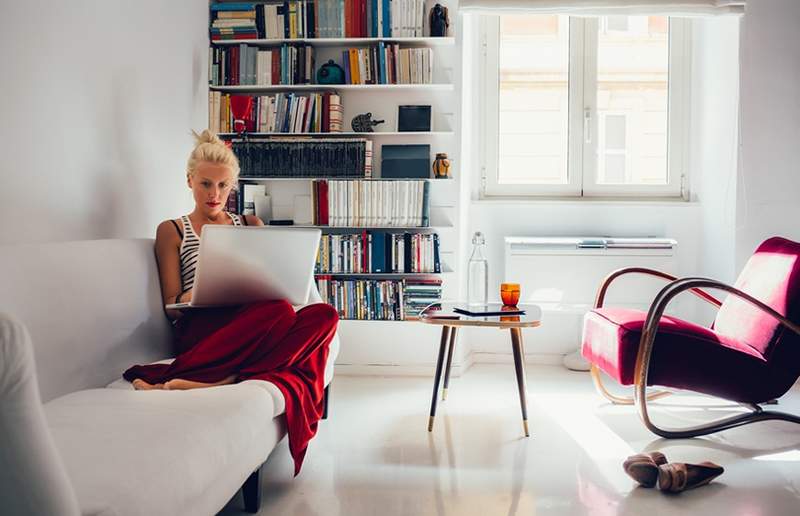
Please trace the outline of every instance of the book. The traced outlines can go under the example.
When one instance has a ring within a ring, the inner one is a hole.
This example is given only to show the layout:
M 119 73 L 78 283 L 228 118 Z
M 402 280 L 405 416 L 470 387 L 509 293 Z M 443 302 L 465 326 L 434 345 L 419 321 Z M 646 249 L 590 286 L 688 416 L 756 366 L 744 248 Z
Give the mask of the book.
M 218 2 L 216 3 L 212 3 L 210 7 L 212 12 L 223 11 L 252 11 L 256 8 L 254 3 L 238 2 Z

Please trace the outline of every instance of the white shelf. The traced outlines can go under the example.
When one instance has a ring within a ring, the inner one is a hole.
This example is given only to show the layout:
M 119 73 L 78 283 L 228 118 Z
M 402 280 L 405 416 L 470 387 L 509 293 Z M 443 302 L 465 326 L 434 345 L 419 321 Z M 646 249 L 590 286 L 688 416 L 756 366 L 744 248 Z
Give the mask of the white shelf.
M 367 45 L 376 44 L 380 42 L 417 45 L 424 46 L 453 46 L 455 43 L 455 37 L 450 36 L 448 37 L 399 37 L 377 38 L 332 38 L 258 39 L 228 40 L 219 40 L 211 41 L 211 45 L 229 46 L 234 45 L 245 44 L 259 46 L 279 46 L 285 44 L 306 44 L 318 47 L 332 47 L 358 45 Z
M 351 278 L 356 279 L 395 279 L 412 278 L 430 276 L 440 276 L 447 273 L 453 273 L 449 270 L 448 270 L 439 273 L 431 272 L 399 273 L 326 273 L 328 272 L 315 273 L 315 277 L 327 276 L 331 276 L 335 278 L 343 278 L 347 279 Z
M 269 227 L 286 228 L 314 228 L 324 230 L 396 230 L 400 231 L 421 230 L 434 230 L 444 228 L 451 228 L 455 226 L 451 223 L 444 224 L 432 224 L 429 226 L 420 227 L 420 226 L 340 226 L 314 225 L 272 225 Z
M 455 135 L 455 131 L 431 131 L 397 132 L 377 132 L 316 132 L 294 133 L 278 133 L 280 132 L 266 133 L 261 132 L 255 133 L 245 133 L 246 138 L 253 138 L 306 136 L 313 137 L 328 137 L 332 138 L 343 137 L 387 137 L 410 136 L 451 136 Z M 241 136 L 237 133 L 218 133 L 218 136 L 225 138 L 236 138 Z
M 217 86 L 209 85 L 210 90 L 225 92 L 263 92 L 296 91 L 309 91 L 364 90 L 387 91 L 413 90 L 428 91 L 454 91 L 454 84 L 450 83 L 435 83 L 433 84 L 338 84 L 334 85 L 314 84 L 282 85 L 248 85 L 226 86 Z
M 415 181 L 446 182 L 455 180 L 452 177 L 440 179 L 432 178 L 379 178 L 373 177 L 369 178 L 359 177 L 324 177 L 320 176 L 308 177 L 254 177 L 242 176 L 237 179 L 243 181 L 260 182 L 283 181 L 308 181 L 317 180 L 334 181 L 338 180 L 343 181 L 353 181 L 357 180 L 366 181 Z

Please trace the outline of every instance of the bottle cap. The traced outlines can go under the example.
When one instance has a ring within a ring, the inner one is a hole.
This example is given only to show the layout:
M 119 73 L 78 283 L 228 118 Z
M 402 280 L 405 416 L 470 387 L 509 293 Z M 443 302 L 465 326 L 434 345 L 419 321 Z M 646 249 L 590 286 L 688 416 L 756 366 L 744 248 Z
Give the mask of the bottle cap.
M 479 231 L 474 234 L 472 241 L 473 244 L 485 244 L 485 240 L 484 236 L 482 232 Z

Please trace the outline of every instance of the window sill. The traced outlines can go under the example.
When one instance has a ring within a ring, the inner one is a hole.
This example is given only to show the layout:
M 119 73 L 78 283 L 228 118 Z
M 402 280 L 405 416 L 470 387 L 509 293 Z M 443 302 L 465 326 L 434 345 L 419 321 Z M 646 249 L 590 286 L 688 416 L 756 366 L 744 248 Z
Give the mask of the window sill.
M 701 204 L 695 200 L 688 200 L 678 197 L 655 197 L 651 198 L 635 197 L 551 197 L 547 196 L 537 197 L 488 196 L 470 199 L 472 204 L 483 205 L 572 205 L 576 206 L 599 205 L 649 206 L 670 207 L 697 207 Z

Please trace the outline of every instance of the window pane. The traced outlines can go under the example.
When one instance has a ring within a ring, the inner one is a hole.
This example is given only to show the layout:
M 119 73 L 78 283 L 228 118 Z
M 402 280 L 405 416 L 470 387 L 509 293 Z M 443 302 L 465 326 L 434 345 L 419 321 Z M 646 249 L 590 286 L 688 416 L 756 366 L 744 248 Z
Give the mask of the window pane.
M 605 150 L 626 150 L 626 117 L 623 115 L 607 115 L 605 118 Z
M 625 156 L 618 154 L 607 154 L 605 158 L 605 162 L 604 179 L 609 183 L 619 183 L 624 182 L 625 176 Z
M 508 184 L 564 184 L 568 182 L 567 170 L 568 142 L 569 21 L 567 16 L 545 15 L 509 16 L 500 16 L 499 69 L 499 126 L 498 182 Z
M 667 160 L 668 66 L 669 60 L 668 17 L 640 16 L 621 17 L 615 16 L 602 19 L 599 28 L 598 42 L 597 101 L 599 127 L 597 181 L 602 184 L 666 184 L 668 180 Z M 622 152 L 606 153 L 611 149 Z

